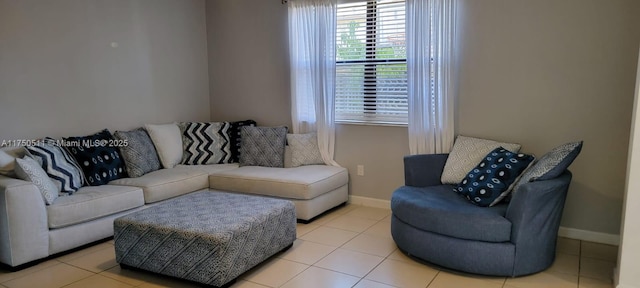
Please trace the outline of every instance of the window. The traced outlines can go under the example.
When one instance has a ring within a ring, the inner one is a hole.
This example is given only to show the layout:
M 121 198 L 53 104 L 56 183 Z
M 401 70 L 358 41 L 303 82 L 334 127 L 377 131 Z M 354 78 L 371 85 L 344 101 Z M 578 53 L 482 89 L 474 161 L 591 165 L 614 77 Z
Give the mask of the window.
M 337 12 L 336 67 L 336 82 L 335 113 L 337 122 L 373 123 L 378 124 L 407 124 L 408 115 L 407 92 L 407 77 L 405 27 L 405 2 L 398 0 L 379 0 L 373 1 L 339 4 Z

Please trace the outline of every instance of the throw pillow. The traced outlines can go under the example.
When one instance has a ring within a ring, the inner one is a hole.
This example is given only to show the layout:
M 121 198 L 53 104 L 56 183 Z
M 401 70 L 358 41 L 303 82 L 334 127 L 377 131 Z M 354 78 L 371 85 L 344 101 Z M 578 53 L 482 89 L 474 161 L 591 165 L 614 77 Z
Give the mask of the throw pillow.
M 25 147 L 34 160 L 40 163 L 42 167 L 57 187 L 57 190 L 68 194 L 72 194 L 82 187 L 85 181 L 82 170 L 77 162 L 60 144 L 57 140 L 50 138 L 45 138 L 36 145 Z
M 183 157 L 181 163 L 189 165 L 218 164 L 230 163 L 231 153 L 229 143 L 229 136 L 228 132 L 230 125 L 228 122 L 213 122 L 209 123 L 197 122 L 183 122 L 178 125 L 181 131 L 183 147 Z
M 317 138 L 317 133 L 313 133 L 305 134 L 287 134 L 287 141 L 289 146 L 291 150 L 291 166 L 296 167 L 305 165 L 324 164 L 322 157 L 319 150 Z
M 7 147 L 0 149 L 0 175 L 8 176 L 9 177 L 16 178 L 17 176 L 15 173 L 15 160 L 24 156 L 26 152 L 24 147 Z
M 441 182 L 444 184 L 458 184 L 464 179 L 468 172 L 472 169 L 490 152 L 498 147 L 502 147 L 512 152 L 517 153 L 522 145 L 510 143 L 503 143 L 490 140 L 461 136 L 460 134 L 457 138 L 445 164 L 441 178 Z
M 476 167 L 472 169 L 462 181 L 454 190 L 476 205 L 484 207 L 497 203 L 496 199 L 500 197 L 503 192 L 507 191 L 510 186 L 517 178 L 529 165 L 533 161 L 534 157 L 526 154 L 510 152 L 502 147 L 499 147 L 487 154 Z
M 239 159 L 241 143 L 241 128 L 244 126 L 256 126 L 256 121 L 252 120 L 246 120 L 242 121 L 230 122 L 230 126 L 228 130 L 229 140 L 229 144 L 231 155 L 229 163 L 238 163 Z
M 182 139 L 179 128 L 176 123 L 172 123 L 168 124 L 164 124 L 154 125 L 148 124 L 144 126 L 149 135 L 157 151 L 161 163 L 164 168 L 172 168 L 182 161 L 183 149 Z
M 15 171 L 18 177 L 23 180 L 32 182 L 40 191 L 45 202 L 48 205 L 52 204 L 58 196 L 59 191 L 56 186 L 43 169 L 38 162 L 26 155 L 23 159 L 15 159 L 16 163 Z
M 91 186 L 97 186 L 106 184 L 113 180 L 127 177 L 126 168 L 122 159 L 114 138 L 108 130 L 105 129 L 95 134 L 81 137 L 69 137 L 64 140 L 73 144 L 66 148 L 76 160 L 82 169 L 86 178 L 87 184 Z
M 577 142 L 572 142 L 561 145 L 553 149 L 542 157 L 528 169 L 524 172 L 522 176 L 515 185 L 513 191 L 517 190 L 522 185 L 527 182 L 552 179 L 562 174 L 581 152 L 583 141 L 579 141 Z
M 263 127 L 243 126 L 241 129 L 242 144 L 240 152 L 240 166 L 253 166 L 280 167 L 284 167 L 284 154 L 287 131 L 287 127 Z
M 123 159 L 129 177 L 139 177 L 147 173 L 160 169 L 160 162 L 154 146 L 149 136 L 145 130 L 141 128 L 130 131 L 117 131 L 114 133 L 114 137 L 119 140 L 120 140 L 127 144 L 119 147 L 121 155 Z

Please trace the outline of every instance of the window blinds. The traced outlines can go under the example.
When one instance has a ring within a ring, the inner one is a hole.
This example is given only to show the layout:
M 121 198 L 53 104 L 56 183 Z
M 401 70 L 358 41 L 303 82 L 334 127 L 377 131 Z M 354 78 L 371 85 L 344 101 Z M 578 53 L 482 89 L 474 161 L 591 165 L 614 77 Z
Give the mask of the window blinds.
M 335 101 L 336 121 L 384 124 L 407 124 L 407 77 L 405 27 L 405 2 L 397 0 L 378 0 L 372 1 L 339 4 L 337 12 L 336 55 L 336 96 Z

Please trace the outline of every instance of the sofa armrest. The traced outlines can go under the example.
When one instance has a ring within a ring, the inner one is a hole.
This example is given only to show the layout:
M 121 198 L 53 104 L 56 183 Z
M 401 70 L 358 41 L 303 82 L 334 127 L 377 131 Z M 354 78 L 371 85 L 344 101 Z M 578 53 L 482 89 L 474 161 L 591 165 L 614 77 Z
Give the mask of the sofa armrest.
M 506 218 L 512 222 L 511 242 L 515 244 L 516 250 L 515 269 L 524 266 L 537 264 L 543 267 L 552 263 L 554 258 L 558 231 L 568 190 L 572 177 L 571 172 L 567 171 L 559 177 L 543 181 L 536 181 L 524 184 L 514 193 L 506 212 Z M 515 270 L 514 275 L 519 275 Z
M 437 185 L 441 185 L 441 177 L 448 155 L 449 154 L 423 154 L 419 155 L 410 155 L 404 157 L 404 162 L 405 184 L 407 186 L 424 187 Z
M 38 188 L 33 184 L 26 181 L 0 176 L 0 262 L 14 267 L 35 260 L 49 256 L 49 241 L 46 208 L 41 194 Z

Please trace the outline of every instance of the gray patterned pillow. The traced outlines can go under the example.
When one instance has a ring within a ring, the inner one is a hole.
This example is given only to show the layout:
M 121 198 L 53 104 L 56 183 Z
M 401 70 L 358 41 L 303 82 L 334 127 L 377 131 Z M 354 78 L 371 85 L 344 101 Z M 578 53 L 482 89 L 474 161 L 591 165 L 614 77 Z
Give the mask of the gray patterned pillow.
M 241 131 L 242 145 L 240 149 L 240 166 L 253 166 L 280 167 L 284 167 L 284 156 L 287 131 L 287 127 L 264 127 L 242 126 Z
M 305 165 L 324 164 L 324 162 L 320 153 L 317 140 L 317 133 L 313 133 L 305 134 L 287 134 L 287 141 L 289 146 L 291 150 L 292 157 L 291 161 L 291 167 L 296 167 Z
M 124 161 L 129 177 L 139 177 L 147 173 L 158 170 L 161 167 L 159 159 L 153 143 L 147 132 L 142 127 L 131 131 L 117 131 L 114 133 L 114 137 L 119 140 L 126 141 L 127 144 L 119 147 L 120 149 L 121 155 Z
M 441 179 L 442 184 L 459 184 L 474 167 L 480 163 L 487 154 L 497 148 L 502 147 L 512 152 L 517 153 L 522 145 L 510 143 L 503 143 L 484 139 L 468 137 L 459 135 L 457 138 L 445 164 Z
M 21 159 L 19 158 L 15 160 L 16 164 L 15 171 L 18 177 L 23 180 L 32 182 L 40 191 L 46 204 L 51 205 L 58 196 L 59 191 L 54 183 L 37 161 L 27 156 L 26 156 Z
M 555 148 L 543 156 L 529 168 L 526 170 L 514 186 L 512 191 L 516 191 L 521 185 L 528 182 L 547 180 L 555 178 L 562 174 L 575 159 L 581 151 L 583 141 L 576 142 L 572 142 L 561 145 Z
M 230 163 L 231 157 L 230 143 L 228 131 L 231 125 L 228 122 L 184 122 L 178 124 L 182 134 L 183 152 L 182 164 L 191 165 L 219 164 Z

